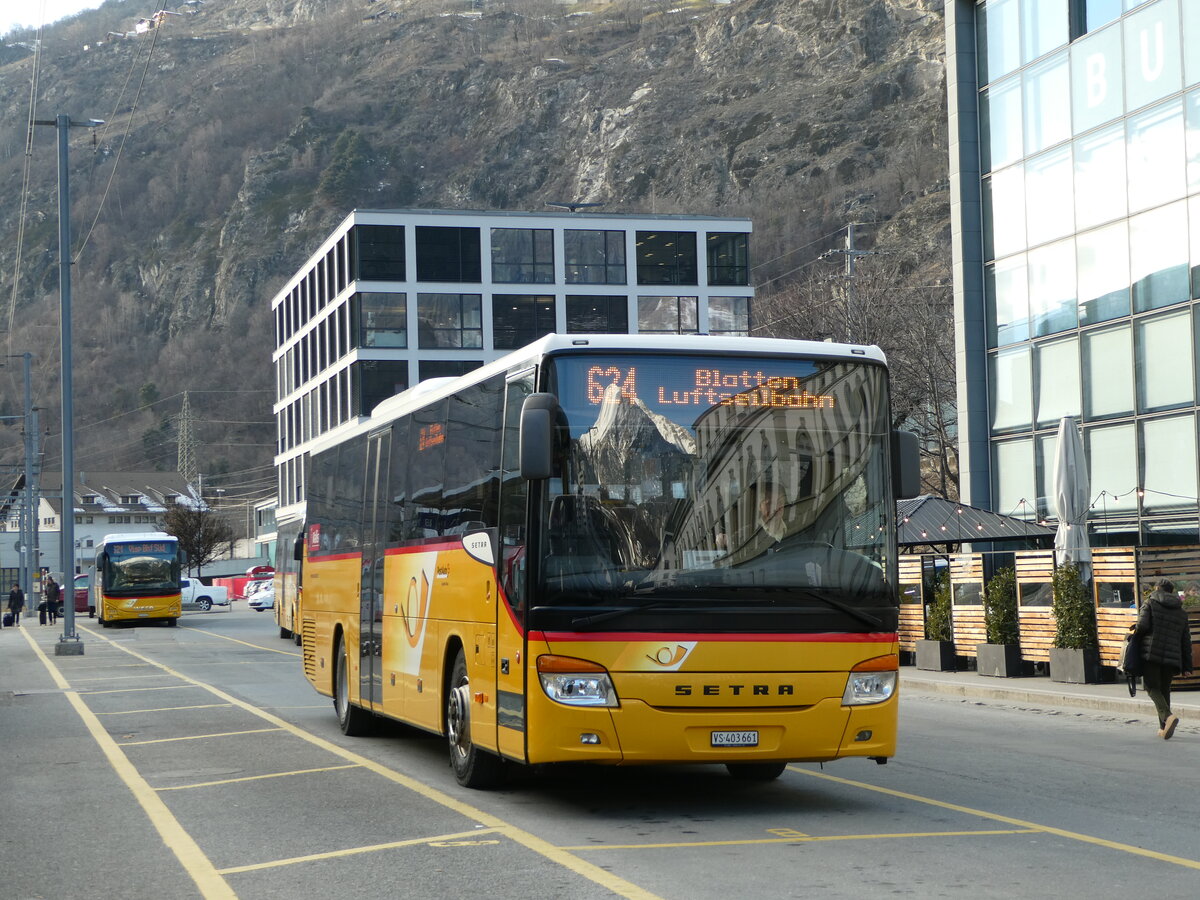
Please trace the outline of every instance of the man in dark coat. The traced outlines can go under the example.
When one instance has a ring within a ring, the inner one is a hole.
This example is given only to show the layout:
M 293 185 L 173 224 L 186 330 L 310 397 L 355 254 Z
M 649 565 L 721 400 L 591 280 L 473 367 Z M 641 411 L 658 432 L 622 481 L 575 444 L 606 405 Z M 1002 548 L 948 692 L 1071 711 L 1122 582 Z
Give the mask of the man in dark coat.
M 50 625 L 55 625 L 59 607 L 62 601 L 60 585 L 48 574 L 44 588 L 44 594 L 46 609 L 47 620 Z
M 1156 707 L 1160 724 L 1158 735 L 1164 739 L 1171 739 L 1180 719 L 1170 709 L 1170 682 L 1178 673 L 1191 674 L 1193 667 L 1191 640 L 1187 615 L 1171 581 L 1160 581 L 1140 612 L 1134 633 L 1140 638 L 1144 662 L 1143 677 L 1146 690 Z
M 20 613 L 23 608 L 25 603 L 23 591 L 18 584 L 14 584 L 8 596 L 7 608 L 12 617 L 12 623 L 14 627 L 19 626 Z

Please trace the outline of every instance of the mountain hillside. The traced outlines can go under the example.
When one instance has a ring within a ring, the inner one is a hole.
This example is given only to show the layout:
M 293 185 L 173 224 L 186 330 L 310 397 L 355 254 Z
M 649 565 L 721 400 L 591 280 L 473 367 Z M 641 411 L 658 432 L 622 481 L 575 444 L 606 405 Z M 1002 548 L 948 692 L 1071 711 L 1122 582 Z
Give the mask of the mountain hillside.
M 460 208 L 541 210 L 547 201 L 598 201 L 606 211 L 743 215 L 754 219 L 753 275 L 763 297 L 781 289 L 823 252 L 839 246 L 848 223 L 863 222 L 862 244 L 901 246 L 912 261 L 904 271 L 918 282 L 949 267 L 942 8 L 940 0 L 794 0 L 555 2 L 548 0 L 207 0 L 175 6 L 152 31 L 133 34 L 147 0 L 110 0 L 104 6 L 44 30 L 38 57 L 29 32 L 9 34 L 0 58 L 0 264 L 7 353 L 34 352 L 34 402 L 53 436 L 58 430 L 57 183 L 54 128 L 36 127 L 30 155 L 25 154 L 31 95 L 37 120 L 103 118 L 100 129 L 73 128 L 70 146 L 77 467 L 109 470 L 175 467 L 178 411 L 188 391 L 200 470 L 235 497 L 269 492 L 273 440 L 270 297 L 351 208 Z M 19 361 L 0 371 L 0 416 L 20 414 Z M 9 463 L 20 453 L 19 424 L 0 418 L 0 452 Z M 59 455 L 55 436 L 45 445 L 49 467 Z

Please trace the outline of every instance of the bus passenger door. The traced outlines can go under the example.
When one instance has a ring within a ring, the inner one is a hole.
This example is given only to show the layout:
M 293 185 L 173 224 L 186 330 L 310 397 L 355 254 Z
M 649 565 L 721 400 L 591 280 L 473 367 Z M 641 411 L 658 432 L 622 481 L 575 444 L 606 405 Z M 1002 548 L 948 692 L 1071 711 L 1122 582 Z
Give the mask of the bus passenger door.
M 382 704 L 383 676 L 382 672 L 383 638 L 382 620 L 384 581 L 384 556 L 387 543 L 387 520 L 391 433 L 390 429 L 369 436 L 364 492 L 362 562 L 360 604 L 360 696 L 364 706 L 371 706 L 378 710 Z
M 526 652 L 524 638 L 524 615 L 526 599 L 528 483 L 520 476 L 519 450 L 519 422 L 524 399 L 534 391 L 534 369 L 511 376 L 506 385 L 500 491 L 499 540 L 496 552 L 497 581 L 502 591 L 501 602 L 497 603 L 497 739 L 499 752 L 513 758 L 525 760 L 525 690 Z

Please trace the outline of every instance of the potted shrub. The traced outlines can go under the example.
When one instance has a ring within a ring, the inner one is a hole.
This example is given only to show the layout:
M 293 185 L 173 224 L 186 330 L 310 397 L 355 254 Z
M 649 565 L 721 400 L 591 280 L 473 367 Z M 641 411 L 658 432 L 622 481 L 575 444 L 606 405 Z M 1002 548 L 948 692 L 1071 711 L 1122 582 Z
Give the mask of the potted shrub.
M 1016 575 L 1014 567 L 1006 567 L 997 571 L 984 588 L 984 613 L 987 642 L 976 645 L 978 674 L 1001 677 L 1013 677 L 1025 674 L 1030 667 L 1022 662 L 1019 645 Z
M 923 670 L 938 671 L 954 670 L 956 666 L 955 647 L 952 636 L 951 603 L 951 586 L 948 572 L 943 572 L 937 579 L 934 589 L 932 602 L 926 606 L 925 625 L 925 640 L 916 640 L 916 667 Z
M 1071 683 L 1099 683 L 1101 670 L 1098 641 L 1095 607 L 1089 592 L 1081 580 L 1078 568 L 1073 563 L 1057 567 L 1052 577 L 1053 595 L 1052 608 L 1056 625 L 1054 644 L 1050 651 L 1050 676 L 1052 681 Z

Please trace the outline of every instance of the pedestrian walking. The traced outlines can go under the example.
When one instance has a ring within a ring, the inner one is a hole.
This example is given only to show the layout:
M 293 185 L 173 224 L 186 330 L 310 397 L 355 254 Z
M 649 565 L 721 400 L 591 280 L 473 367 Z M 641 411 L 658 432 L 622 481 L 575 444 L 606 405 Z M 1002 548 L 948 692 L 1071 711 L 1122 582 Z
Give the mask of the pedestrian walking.
M 55 625 L 61 601 L 61 588 L 52 576 L 48 575 L 43 590 L 43 594 L 46 606 L 46 615 L 49 625 Z
M 1178 674 L 1190 675 L 1193 668 L 1192 648 L 1187 615 L 1171 581 L 1163 580 L 1158 583 L 1151 595 L 1142 606 L 1134 632 L 1140 638 L 1143 660 L 1143 678 L 1146 691 L 1155 705 L 1160 724 L 1158 735 L 1164 739 L 1171 739 L 1180 719 L 1171 711 L 1170 700 L 1171 680 Z
M 18 584 L 14 583 L 8 597 L 7 608 L 11 617 L 11 625 L 19 628 L 20 614 L 24 607 L 25 603 L 24 593 Z

